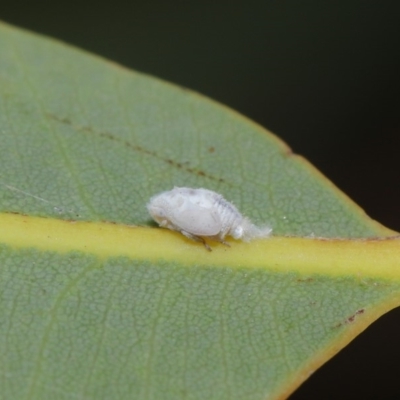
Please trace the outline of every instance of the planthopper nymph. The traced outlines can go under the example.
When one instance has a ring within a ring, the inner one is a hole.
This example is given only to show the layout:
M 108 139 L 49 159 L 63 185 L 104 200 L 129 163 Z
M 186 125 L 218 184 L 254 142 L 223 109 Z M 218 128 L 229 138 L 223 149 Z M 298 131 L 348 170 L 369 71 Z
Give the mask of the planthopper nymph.
M 235 239 L 246 241 L 256 238 L 261 238 L 268 237 L 273 230 L 269 227 L 258 227 L 252 224 L 250 220 L 242 215 L 233 204 L 224 199 L 223 196 L 213 191 L 202 188 L 195 189 L 183 187 L 175 187 L 174 189 L 160 193 L 152 197 L 147 205 L 148 210 L 153 219 L 162 227 L 182 233 L 185 236 L 196 241 L 202 242 L 207 249 L 211 252 L 211 249 L 204 239 L 205 238 L 221 242 L 228 245 L 224 240 L 226 236 L 231 236 Z

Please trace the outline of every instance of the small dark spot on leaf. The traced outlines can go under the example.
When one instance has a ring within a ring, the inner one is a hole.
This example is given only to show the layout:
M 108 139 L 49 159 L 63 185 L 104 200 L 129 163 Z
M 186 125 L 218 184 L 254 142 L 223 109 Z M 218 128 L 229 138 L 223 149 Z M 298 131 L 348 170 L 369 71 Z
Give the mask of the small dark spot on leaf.
M 289 147 L 285 149 L 284 154 L 285 156 L 290 157 L 294 155 L 294 154 L 293 150 Z
M 215 152 L 215 148 L 211 146 L 211 147 L 208 148 L 208 150 L 210 153 L 214 153 Z
M 359 309 L 361 310 L 356 311 L 356 313 L 349 317 L 346 321 L 346 323 L 349 323 L 354 322 L 355 319 L 357 315 L 363 314 L 364 313 L 364 309 Z
M 352 323 L 354 322 L 357 316 L 363 314 L 365 311 L 365 309 L 359 309 L 352 315 L 345 320 L 345 321 L 338 324 L 334 326 L 334 328 L 338 328 L 343 325 L 347 324 Z
M 297 279 L 297 282 L 305 283 L 309 282 L 313 282 L 315 280 L 312 278 L 299 278 L 301 279 Z
M 20 213 L 21 212 L 9 211 L 5 211 L 5 213 L 10 214 L 25 216 L 28 216 L 28 214 Z

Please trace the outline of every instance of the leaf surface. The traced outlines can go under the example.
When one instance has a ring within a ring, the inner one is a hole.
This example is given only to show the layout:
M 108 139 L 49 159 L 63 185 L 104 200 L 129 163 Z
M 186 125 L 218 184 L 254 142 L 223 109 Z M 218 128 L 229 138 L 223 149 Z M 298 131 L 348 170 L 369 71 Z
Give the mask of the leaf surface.
M 305 161 L 269 132 L 232 111 L 197 94 L 123 68 L 67 46 L 2 24 L 0 28 L 0 243 L 0 291 L 0 334 L 1 374 L 0 397 L 28 399 L 274 399 L 285 398 L 318 367 L 386 311 L 400 304 L 399 240 L 394 233 L 368 218 L 364 212 Z M 214 243 L 212 252 L 178 234 L 157 228 L 146 212 L 146 203 L 152 195 L 175 186 L 205 187 L 222 194 L 258 225 L 272 225 L 274 238 L 246 243 L 230 241 L 230 248 Z

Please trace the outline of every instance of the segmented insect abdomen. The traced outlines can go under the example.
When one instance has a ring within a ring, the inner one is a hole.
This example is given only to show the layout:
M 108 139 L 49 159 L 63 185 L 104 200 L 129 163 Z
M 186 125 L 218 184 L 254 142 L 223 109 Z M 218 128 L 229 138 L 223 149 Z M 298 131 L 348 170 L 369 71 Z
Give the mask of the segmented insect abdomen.
M 239 211 L 238 211 L 234 205 L 224 199 L 221 195 L 216 195 L 215 207 L 223 225 L 220 236 L 223 239 L 229 231 L 233 228 L 240 224 L 243 218 Z

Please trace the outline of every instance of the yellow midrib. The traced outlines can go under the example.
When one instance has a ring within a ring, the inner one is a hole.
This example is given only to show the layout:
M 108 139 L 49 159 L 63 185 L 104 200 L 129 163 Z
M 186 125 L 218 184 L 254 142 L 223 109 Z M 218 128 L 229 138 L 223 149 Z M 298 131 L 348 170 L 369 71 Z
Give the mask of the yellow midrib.
M 130 226 L 98 222 L 77 222 L 4 213 L 0 215 L 0 242 L 16 248 L 36 248 L 40 250 L 63 253 L 79 251 L 103 258 L 121 256 L 144 260 L 156 261 L 161 259 L 189 264 L 203 264 L 213 266 L 223 266 L 253 268 L 264 268 L 271 271 L 293 271 L 304 274 L 319 274 L 335 276 L 351 276 L 400 279 L 400 237 L 371 240 L 344 240 L 291 237 L 273 237 L 248 243 L 230 241 L 231 247 L 216 243 L 212 245 L 213 251 L 209 252 L 200 244 L 189 240 L 177 233 L 162 229 Z

